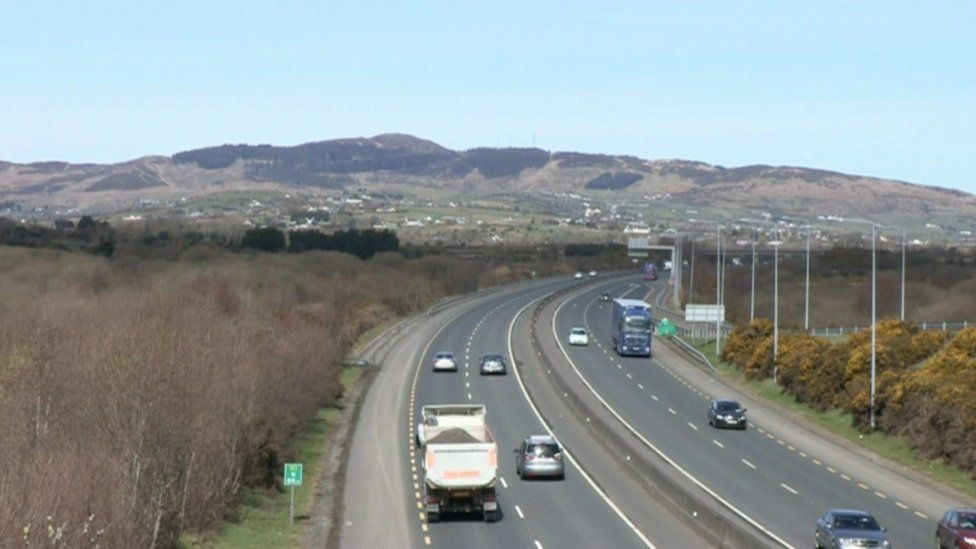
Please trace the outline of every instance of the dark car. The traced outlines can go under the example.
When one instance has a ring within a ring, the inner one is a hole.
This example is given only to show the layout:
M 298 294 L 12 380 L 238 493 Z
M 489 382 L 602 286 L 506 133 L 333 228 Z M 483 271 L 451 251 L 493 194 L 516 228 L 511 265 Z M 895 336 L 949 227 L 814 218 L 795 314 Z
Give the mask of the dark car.
M 507 371 L 505 359 L 501 354 L 485 354 L 480 361 L 480 375 L 491 375 L 493 374 L 506 375 Z
M 714 399 L 710 402 L 707 413 L 709 425 L 716 428 L 728 427 L 742 429 L 746 429 L 747 425 L 746 410 L 736 400 Z
M 866 511 L 846 509 L 833 509 L 817 520 L 815 539 L 815 547 L 819 549 L 839 549 L 851 547 L 862 547 L 889 548 L 890 544 L 887 538 L 886 529 L 880 526 L 872 515 Z
M 526 436 L 519 448 L 515 448 L 516 460 L 516 470 L 521 479 L 543 477 L 565 479 L 565 467 L 563 459 L 562 449 L 559 443 L 554 437 L 547 435 Z
M 612 301 L 612 297 L 610 293 L 608 292 L 603 292 L 600 297 L 600 301 L 604 302 L 608 302 Z
M 976 510 L 970 509 L 952 509 L 947 511 L 938 524 L 936 532 L 936 547 L 942 549 L 970 547 L 976 548 Z

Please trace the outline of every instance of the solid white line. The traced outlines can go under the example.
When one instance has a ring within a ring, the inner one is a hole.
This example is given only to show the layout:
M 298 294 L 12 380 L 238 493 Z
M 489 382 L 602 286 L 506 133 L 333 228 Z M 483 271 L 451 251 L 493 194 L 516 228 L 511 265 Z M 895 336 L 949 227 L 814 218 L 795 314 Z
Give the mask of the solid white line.
M 589 382 L 575 364 L 567 352 L 558 336 L 556 329 L 556 319 L 567 300 L 560 304 L 552 316 L 552 332 L 555 337 L 555 341 L 566 359 L 578 377 L 587 388 L 618 421 L 643 443 L 697 486 L 721 504 L 744 520 L 751 524 L 777 543 L 783 546 L 793 548 L 790 544 L 715 492 L 655 446 L 614 409 L 595 389 Z
M 563 454 L 567 461 L 571 464 L 590 486 L 610 508 L 631 530 L 647 548 L 656 549 L 656 547 L 644 534 L 606 494 L 574 458 L 569 449 L 564 447 Z M 514 327 L 517 320 L 526 309 L 541 298 L 530 301 L 515 314 L 509 326 L 508 335 L 508 349 L 516 379 L 528 404 L 548 434 L 555 437 L 553 430 L 545 420 L 531 398 L 521 376 L 517 362 L 514 357 L 513 347 L 512 343 Z M 542 545 L 535 540 L 536 548 L 542 549 Z
M 796 490 L 785 484 L 784 483 L 780 483 L 781 487 L 795 495 L 799 494 Z
M 520 519 L 524 519 L 525 518 L 523 513 L 519 506 L 518 505 L 514 505 L 514 507 L 516 511 L 520 518 Z

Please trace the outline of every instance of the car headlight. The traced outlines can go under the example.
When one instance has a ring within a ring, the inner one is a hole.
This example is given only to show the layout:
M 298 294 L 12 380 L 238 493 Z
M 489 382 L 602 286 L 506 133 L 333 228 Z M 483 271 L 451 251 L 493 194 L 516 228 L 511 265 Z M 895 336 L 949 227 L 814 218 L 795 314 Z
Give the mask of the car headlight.
M 967 536 L 964 536 L 962 539 L 964 542 L 972 545 L 976 545 L 976 538 Z
M 841 549 L 849 548 L 853 548 L 857 547 L 857 540 L 853 538 L 838 538 L 837 542 Z

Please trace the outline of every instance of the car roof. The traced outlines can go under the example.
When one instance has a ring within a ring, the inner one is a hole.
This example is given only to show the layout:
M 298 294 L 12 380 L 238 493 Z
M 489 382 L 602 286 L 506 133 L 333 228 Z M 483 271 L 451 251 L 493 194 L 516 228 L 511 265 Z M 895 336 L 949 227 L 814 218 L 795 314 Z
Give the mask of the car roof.
M 549 435 L 531 435 L 526 437 L 525 441 L 531 443 L 559 443 L 553 436 Z
M 837 508 L 839 509 L 831 509 L 829 512 L 836 515 L 839 514 L 843 515 L 866 516 L 873 516 L 868 512 L 863 510 L 851 509 Z
M 741 406 L 739 402 L 733 399 L 717 398 L 716 398 L 712 401 L 717 404 L 721 404 L 726 403 L 733 404 Z
M 441 351 L 436 353 L 436 356 L 453 356 L 453 353 L 448 351 Z

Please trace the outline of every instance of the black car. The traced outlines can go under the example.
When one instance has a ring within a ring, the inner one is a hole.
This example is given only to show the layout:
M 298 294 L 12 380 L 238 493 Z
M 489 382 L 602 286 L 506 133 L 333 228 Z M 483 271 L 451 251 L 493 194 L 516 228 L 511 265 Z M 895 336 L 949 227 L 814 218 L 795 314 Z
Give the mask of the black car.
M 747 419 L 745 414 L 746 410 L 736 400 L 714 399 L 710 402 L 707 413 L 709 425 L 716 428 L 727 427 L 742 429 L 747 429 Z
M 480 375 L 490 375 L 495 374 L 502 375 L 506 375 L 507 371 L 505 359 L 501 354 L 485 354 L 480 361 Z
M 608 292 L 603 292 L 600 297 L 600 301 L 604 302 L 608 302 L 612 301 L 612 297 L 610 293 Z
M 833 509 L 817 520 L 815 539 L 815 546 L 819 549 L 841 549 L 849 547 L 865 547 L 886 548 L 890 547 L 885 528 L 881 527 L 870 513 L 861 510 L 841 509 Z

